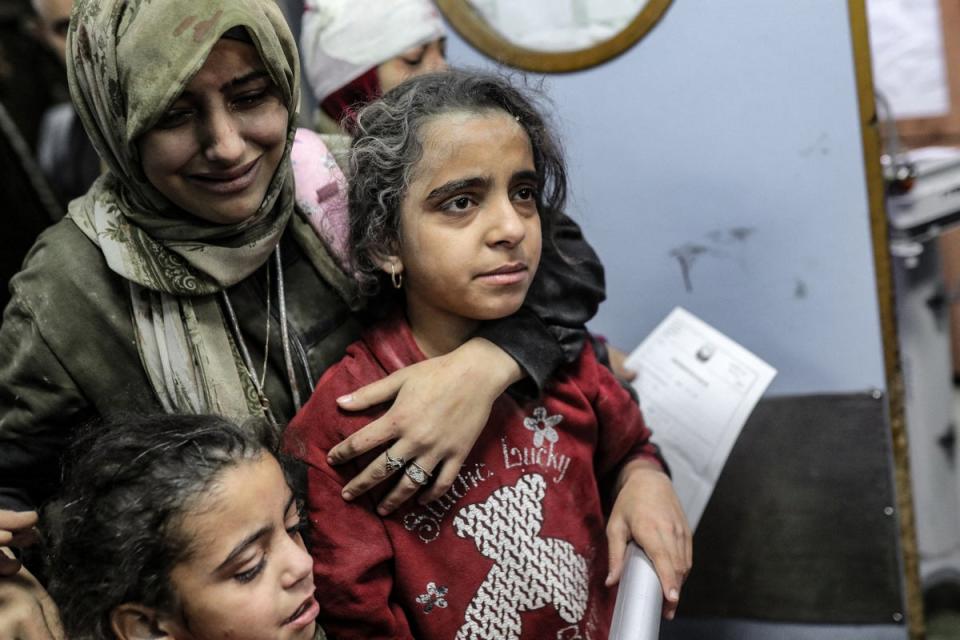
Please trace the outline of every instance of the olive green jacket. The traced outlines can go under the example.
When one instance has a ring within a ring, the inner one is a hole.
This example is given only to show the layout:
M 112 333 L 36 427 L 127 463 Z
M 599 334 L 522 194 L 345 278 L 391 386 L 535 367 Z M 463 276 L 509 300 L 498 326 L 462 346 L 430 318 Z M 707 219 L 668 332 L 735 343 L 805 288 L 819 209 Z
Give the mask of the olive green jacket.
M 5 311 L 0 338 L 0 506 L 25 508 L 42 503 L 58 486 L 61 454 L 75 427 L 111 414 L 162 412 L 162 408 L 145 373 L 133 334 L 129 283 L 108 269 L 100 250 L 67 218 L 42 234 L 28 256 L 24 268 L 11 282 L 12 300 Z M 340 359 L 347 345 L 357 338 L 359 325 L 346 301 L 321 276 L 286 233 L 281 242 L 288 318 L 298 386 L 305 401 L 322 371 Z M 261 269 L 228 290 L 244 341 L 258 370 L 263 366 L 266 331 L 266 268 Z M 270 338 L 265 389 L 277 418 L 285 421 L 294 415 L 279 331 L 279 316 L 275 302 L 271 307 Z

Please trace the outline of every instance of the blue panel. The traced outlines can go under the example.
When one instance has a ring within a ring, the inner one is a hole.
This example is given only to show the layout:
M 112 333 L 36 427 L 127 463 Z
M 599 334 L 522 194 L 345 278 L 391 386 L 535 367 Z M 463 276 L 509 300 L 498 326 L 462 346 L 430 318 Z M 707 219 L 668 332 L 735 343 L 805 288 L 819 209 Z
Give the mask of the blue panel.
M 623 56 L 590 71 L 547 77 L 546 88 L 554 100 L 571 167 L 573 212 L 607 265 L 609 298 L 591 327 L 629 351 L 676 305 L 685 307 L 756 352 L 781 372 L 770 389 L 774 394 L 854 391 L 885 386 L 851 41 L 845 2 L 776 0 L 676 0 L 654 32 Z M 454 65 L 490 66 L 488 61 L 451 32 L 448 50 Z M 690 269 L 686 283 L 680 265 L 685 259 Z

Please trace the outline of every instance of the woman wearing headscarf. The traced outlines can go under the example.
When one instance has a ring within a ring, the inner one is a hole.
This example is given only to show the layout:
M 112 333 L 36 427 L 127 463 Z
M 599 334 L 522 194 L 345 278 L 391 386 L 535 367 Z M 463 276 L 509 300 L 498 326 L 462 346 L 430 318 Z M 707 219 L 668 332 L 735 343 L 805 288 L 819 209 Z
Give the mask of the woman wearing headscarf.
M 357 336 L 358 324 L 351 281 L 338 267 L 318 233 L 323 223 L 296 207 L 289 160 L 300 84 L 296 46 L 273 0 L 79 0 L 70 24 L 68 72 L 72 96 L 85 127 L 108 170 L 83 197 L 72 202 L 68 217 L 41 235 L 12 285 L 0 335 L 0 542 L 27 538 L 32 519 L 19 513 L 43 502 L 57 487 L 61 455 L 75 427 L 115 412 L 217 413 L 233 418 L 263 414 L 280 426 L 293 415 L 320 375 Z M 445 462 L 426 498 L 444 493 L 485 422 L 493 399 L 525 373 L 538 385 L 560 361 L 580 351 L 585 323 L 603 297 L 602 268 L 577 233 L 568 231 L 558 239 L 559 250 L 577 262 L 573 268 L 556 255 L 546 258 L 529 307 L 507 320 L 492 324 L 451 357 L 408 369 L 339 401 L 347 411 L 393 401 L 388 413 L 330 453 L 336 462 L 390 440 L 392 450 L 410 457 L 429 454 Z M 23 585 L 16 559 L 0 557 L 1 587 Z M 332 157 L 319 160 L 328 171 L 331 201 L 337 202 L 342 177 Z M 358 475 L 355 493 L 364 491 L 387 475 L 373 464 Z M 386 499 L 396 504 L 419 488 L 403 479 Z M 15 624 L 0 609 L 0 637 Z
M 349 118 L 356 106 L 373 100 L 411 76 L 446 69 L 444 23 L 431 0 L 305 0 L 300 42 L 304 69 L 319 110 L 317 114 L 317 129 L 325 133 L 339 133 L 339 123 Z

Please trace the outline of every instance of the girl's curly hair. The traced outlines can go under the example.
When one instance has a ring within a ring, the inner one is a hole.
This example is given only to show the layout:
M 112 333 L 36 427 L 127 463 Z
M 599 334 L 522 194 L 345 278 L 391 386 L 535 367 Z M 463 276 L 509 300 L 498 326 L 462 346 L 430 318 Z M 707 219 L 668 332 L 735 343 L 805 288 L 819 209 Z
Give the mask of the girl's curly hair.
M 566 170 L 562 152 L 538 106 L 543 94 L 528 89 L 520 90 L 511 80 L 499 75 L 472 71 L 455 70 L 419 76 L 406 81 L 357 113 L 348 173 L 349 181 L 350 244 L 352 248 L 353 266 L 362 294 L 376 295 L 385 276 L 381 272 L 378 259 L 395 252 L 398 247 L 401 206 L 423 151 L 421 133 L 425 123 L 440 115 L 456 112 L 479 113 L 491 110 L 503 111 L 515 118 L 526 133 L 532 146 L 534 163 L 539 179 L 537 201 L 544 237 L 549 243 L 551 219 L 563 210 L 566 198 Z

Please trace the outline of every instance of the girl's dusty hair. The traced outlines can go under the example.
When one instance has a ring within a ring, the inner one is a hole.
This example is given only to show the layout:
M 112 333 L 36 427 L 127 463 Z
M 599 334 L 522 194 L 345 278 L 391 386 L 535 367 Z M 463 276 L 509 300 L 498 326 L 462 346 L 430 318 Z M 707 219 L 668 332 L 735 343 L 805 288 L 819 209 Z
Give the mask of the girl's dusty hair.
M 425 123 L 440 115 L 456 112 L 481 113 L 492 110 L 502 111 L 514 118 L 526 133 L 531 143 L 535 168 L 539 178 L 537 201 L 545 241 L 550 242 L 550 223 L 554 216 L 563 211 L 566 197 L 566 170 L 561 150 L 538 106 L 543 95 L 528 88 L 521 90 L 510 80 L 500 75 L 471 71 L 455 70 L 419 76 L 406 81 L 360 111 L 357 116 L 349 168 L 350 243 L 354 270 L 363 294 L 375 295 L 386 276 L 380 271 L 378 258 L 395 252 L 398 246 L 401 206 L 422 153 L 421 132 Z
M 91 429 L 73 444 L 62 495 L 43 510 L 50 549 L 50 593 L 60 609 L 67 636 L 72 639 L 113 640 L 109 613 L 121 603 L 138 603 L 171 614 L 180 606 L 170 583 L 170 572 L 176 564 L 190 557 L 194 550 L 182 530 L 182 517 L 202 498 L 225 470 L 247 460 L 256 460 L 266 453 L 277 457 L 278 435 L 261 420 L 253 420 L 240 427 L 222 417 L 206 415 L 123 416 Z

